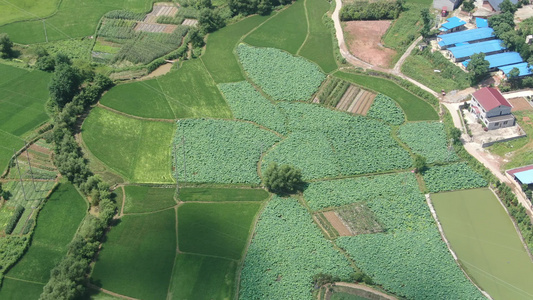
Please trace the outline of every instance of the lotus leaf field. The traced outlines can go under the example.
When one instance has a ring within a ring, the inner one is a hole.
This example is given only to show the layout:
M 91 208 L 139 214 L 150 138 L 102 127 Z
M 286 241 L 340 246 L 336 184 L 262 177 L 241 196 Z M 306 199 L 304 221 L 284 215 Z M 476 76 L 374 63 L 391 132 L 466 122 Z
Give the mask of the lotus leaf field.
M 241 276 L 240 299 L 312 299 L 311 291 L 312 287 L 311 283 L 313 275 L 323 273 L 334 275 L 346 280 L 353 271 L 348 260 L 325 239 L 307 211 L 296 199 L 289 199 L 274 197 L 264 210 L 256 227 L 254 239 L 248 250 Z
M 398 133 L 399 138 L 411 148 L 414 153 L 424 156 L 426 158 L 428 163 L 449 162 L 457 161 L 458 157 L 453 149 L 448 147 L 448 143 L 444 127 L 444 124 L 436 122 L 417 122 L 415 123 L 408 123 L 401 126 Z
M 432 193 L 447 191 L 483 187 L 488 185 L 487 181 L 464 162 L 462 162 L 444 166 L 437 166 L 429 168 L 423 175 L 427 189 Z
M 394 100 L 389 97 L 382 94 L 378 94 L 374 100 L 367 114 L 368 117 L 380 119 L 390 124 L 395 125 L 401 125 L 405 120 L 405 116 L 402 110 L 398 106 Z
M 300 57 L 295 57 L 288 53 L 278 49 L 270 48 L 258 48 L 243 44 L 238 44 L 237 51 L 241 63 L 248 76 L 258 85 L 262 88 L 264 92 L 276 100 L 299 101 L 308 101 L 315 92 L 326 77 L 320 70 L 318 66 Z

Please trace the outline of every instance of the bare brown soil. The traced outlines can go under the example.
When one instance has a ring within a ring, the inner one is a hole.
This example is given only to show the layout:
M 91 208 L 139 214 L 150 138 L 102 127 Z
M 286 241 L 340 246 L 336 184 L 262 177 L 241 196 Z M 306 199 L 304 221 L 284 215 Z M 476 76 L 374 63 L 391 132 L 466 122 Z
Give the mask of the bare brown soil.
M 350 230 L 346 227 L 342 221 L 333 210 L 328 212 L 324 212 L 323 214 L 331 225 L 332 225 L 339 234 L 341 236 L 353 236 L 353 235 Z
M 163 75 L 169 72 L 170 72 L 171 69 L 173 65 L 172 63 L 166 63 L 168 64 L 164 64 L 155 69 L 154 71 L 147 75 L 140 78 L 140 80 L 144 80 L 149 79 Z
M 516 98 L 508 99 L 512 106 L 512 112 L 517 111 L 529 110 L 533 110 L 533 106 L 531 106 L 527 100 L 522 97 L 518 97 L 520 98 Z
M 385 47 L 381 44 L 381 39 L 391 24 L 391 21 L 385 20 L 380 21 L 351 21 L 345 22 L 344 30 L 346 34 L 346 40 L 349 50 L 353 55 L 370 64 L 386 68 L 390 67 L 393 56 L 397 53 L 393 50 Z

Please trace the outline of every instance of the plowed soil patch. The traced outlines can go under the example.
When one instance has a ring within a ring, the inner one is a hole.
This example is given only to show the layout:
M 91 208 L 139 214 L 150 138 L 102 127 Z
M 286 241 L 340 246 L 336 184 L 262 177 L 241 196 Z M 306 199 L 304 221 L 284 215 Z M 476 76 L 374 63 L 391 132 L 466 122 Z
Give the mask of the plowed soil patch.
M 323 214 L 326 218 L 339 234 L 341 236 L 353 236 L 353 235 L 350 230 L 346 227 L 342 221 L 333 210 L 328 212 L 324 212 Z
M 384 20 L 380 21 L 349 21 L 344 23 L 344 28 L 347 46 L 353 55 L 371 64 L 382 67 L 390 67 L 391 62 L 393 57 L 396 53 L 396 51 L 384 47 L 381 43 L 381 39 L 391 24 L 391 21 Z
M 520 98 L 516 98 L 508 99 L 508 100 L 511 104 L 513 106 L 512 109 L 513 113 L 514 111 L 533 110 L 533 106 L 530 105 L 527 100 L 522 97 L 518 97 Z

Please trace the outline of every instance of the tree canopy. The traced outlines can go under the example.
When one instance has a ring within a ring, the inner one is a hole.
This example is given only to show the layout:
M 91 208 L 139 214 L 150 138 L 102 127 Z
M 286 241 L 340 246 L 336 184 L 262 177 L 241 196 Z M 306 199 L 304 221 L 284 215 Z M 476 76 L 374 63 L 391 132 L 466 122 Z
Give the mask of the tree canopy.
M 13 51 L 12 46 L 13 48 L 13 43 L 10 39 L 7 33 L 0 33 L 0 57 L 3 58 L 8 58 L 12 56 L 13 55 Z
M 275 193 L 280 194 L 288 194 L 293 193 L 299 190 L 302 186 L 303 181 L 302 178 L 301 170 L 289 165 L 284 165 L 278 166 L 277 163 L 271 163 L 267 168 L 263 176 L 263 183 L 268 190 Z
M 470 78 L 472 83 L 475 84 L 482 80 L 488 75 L 490 63 L 485 59 L 485 53 L 477 53 L 472 55 L 467 67 L 467 71 L 469 71 Z

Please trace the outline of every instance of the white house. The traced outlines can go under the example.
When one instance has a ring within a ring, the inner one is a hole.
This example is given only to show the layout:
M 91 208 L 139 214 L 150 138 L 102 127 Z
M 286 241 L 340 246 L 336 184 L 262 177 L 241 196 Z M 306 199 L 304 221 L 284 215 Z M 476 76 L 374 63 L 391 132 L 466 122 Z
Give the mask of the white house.
M 511 112 L 512 106 L 502 95 L 497 89 L 485 87 L 477 91 L 472 94 L 472 99 L 470 103 L 470 111 L 486 125 L 489 130 L 514 126 L 515 124 L 515 119 Z

